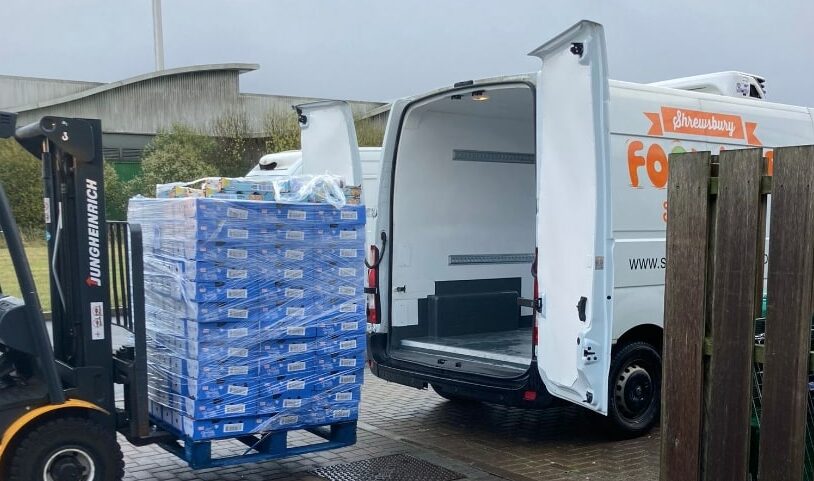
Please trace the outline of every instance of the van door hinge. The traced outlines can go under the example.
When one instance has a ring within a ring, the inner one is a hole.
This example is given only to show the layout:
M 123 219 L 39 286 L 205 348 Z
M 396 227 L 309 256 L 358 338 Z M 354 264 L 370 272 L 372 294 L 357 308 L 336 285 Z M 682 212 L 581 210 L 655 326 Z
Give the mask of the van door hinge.
M 523 298 L 518 298 L 517 302 L 519 307 L 525 307 L 530 308 L 537 312 L 542 312 L 542 298 L 531 299 Z

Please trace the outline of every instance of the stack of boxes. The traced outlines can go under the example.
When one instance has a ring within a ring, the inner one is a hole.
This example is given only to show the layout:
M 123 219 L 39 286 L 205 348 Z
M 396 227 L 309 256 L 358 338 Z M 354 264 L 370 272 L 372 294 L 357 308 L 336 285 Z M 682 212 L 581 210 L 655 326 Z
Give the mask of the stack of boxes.
M 144 257 L 150 404 L 153 417 L 178 434 L 193 440 L 233 437 L 250 433 L 328 424 L 357 419 L 365 351 L 364 280 L 364 234 L 365 212 L 363 205 L 297 204 L 215 198 L 136 198 L 130 201 L 128 221 L 142 225 L 145 250 Z

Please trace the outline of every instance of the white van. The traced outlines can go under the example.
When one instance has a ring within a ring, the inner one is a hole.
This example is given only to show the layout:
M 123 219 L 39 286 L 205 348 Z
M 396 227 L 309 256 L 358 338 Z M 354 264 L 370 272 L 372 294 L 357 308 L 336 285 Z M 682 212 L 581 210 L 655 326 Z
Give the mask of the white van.
M 376 242 L 373 238 L 375 221 L 377 210 L 378 178 L 381 167 L 381 161 L 382 147 L 358 147 L 362 173 L 362 188 L 367 211 L 366 238 L 368 246 Z M 310 173 L 314 174 L 323 172 L 315 172 L 308 169 L 303 171 L 302 150 L 290 150 L 282 152 L 263 155 L 257 164 L 247 173 L 245 177 L 282 177 Z
M 560 398 L 608 416 L 611 426 L 631 435 L 645 431 L 659 418 L 668 155 L 675 152 L 762 147 L 771 163 L 772 147 L 814 143 L 814 110 L 765 102 L 761 78 L 733 72 L 658 86 L 607 80 L 603 27 L 584 20 L 531 53 L 543 62 L 539 72 L 469 82 L 398 101 L 392 107 L 383 147 L 373 265 L 369 275 L 369 358 L 373 375 L 416 388 L 432 387 L 445 398 L 476 400 L 515 406 L 545 406 Z

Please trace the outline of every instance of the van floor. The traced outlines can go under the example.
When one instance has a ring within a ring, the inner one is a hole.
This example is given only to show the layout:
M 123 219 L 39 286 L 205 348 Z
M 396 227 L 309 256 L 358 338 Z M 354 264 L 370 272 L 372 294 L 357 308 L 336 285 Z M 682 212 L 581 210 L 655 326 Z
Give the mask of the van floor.
M 401 347 L 426 351 L 454 354 L 485 360 L 489 360 L 525 368 L 527 368 L 532 357 L 531 327 L 513 330 L 443 337 L 428 337 L 405 339 L 401 341 Z

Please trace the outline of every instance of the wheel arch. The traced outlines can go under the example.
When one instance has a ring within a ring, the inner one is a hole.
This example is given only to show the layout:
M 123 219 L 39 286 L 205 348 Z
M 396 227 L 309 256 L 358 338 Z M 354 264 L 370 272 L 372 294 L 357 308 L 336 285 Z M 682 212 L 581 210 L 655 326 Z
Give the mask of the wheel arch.
M 37 426 L 39 423 L 60 417 L 70 416 L 85 417 L 101 414 L 106 416 L 111 414 L 108 411 L 92 403 L 83 400 L 69 399 L 63 403 L 41 406 L 25 413 L 9 425 L 0 438 L 0 474 L 4 468 L 5 463 L 4 453 L 20 439 L 20 435 Z
M 614 352 L 623 346 L 633 342 L 643 341 L 648 343 L 655 347 L 660 354 L 663 346 L 663 328 L 655 324 L 640 324 L 630 329 L 621 335 L 617 340 L 613 348 Z

